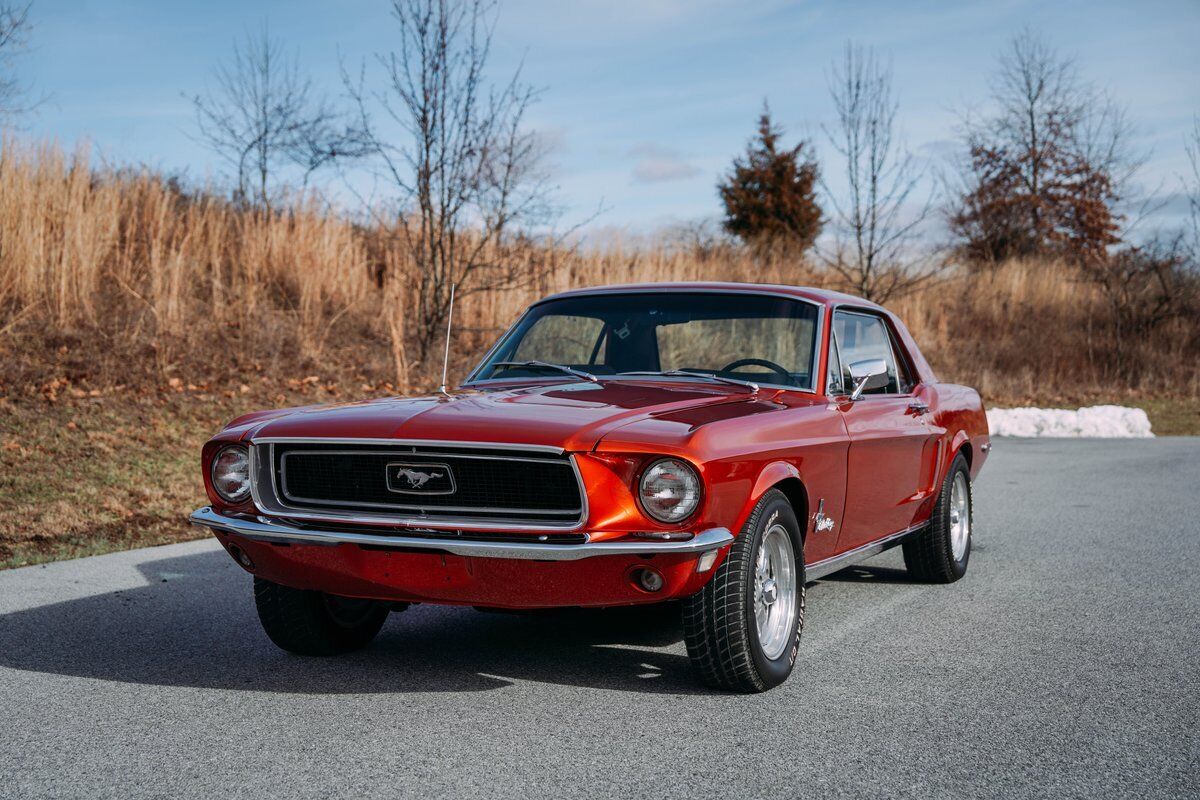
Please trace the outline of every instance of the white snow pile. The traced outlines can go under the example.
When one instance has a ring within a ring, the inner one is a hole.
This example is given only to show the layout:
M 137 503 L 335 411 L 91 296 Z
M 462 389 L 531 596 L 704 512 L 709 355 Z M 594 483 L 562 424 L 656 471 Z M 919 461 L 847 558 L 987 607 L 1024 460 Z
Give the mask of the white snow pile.
M 1048 409 L 1027 407 L 1007 409 L 989 408 L 986 413 L 991 436 L 1003 437 L 1084 437 L 1107 438 L 1152 438 L 1151 425 L 1147 415 L 1143 409 L 1112 405 L 1102 405 L 1076 409 Z

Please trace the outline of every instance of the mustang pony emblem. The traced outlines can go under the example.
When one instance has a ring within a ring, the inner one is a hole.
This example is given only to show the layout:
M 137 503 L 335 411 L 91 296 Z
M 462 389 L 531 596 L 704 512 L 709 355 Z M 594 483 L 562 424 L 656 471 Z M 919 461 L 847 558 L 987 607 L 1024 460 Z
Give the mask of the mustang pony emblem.
M 406 469 L 401 469 L 396 472 L 397 477 L 402 477 L 407 479 L 408 483 L 411 488 L 421 488 L 432 479 L 435 479 L 444 477 L 444 473 L 435 472 L 429 473 Z
M 454 475 L 448 464 L 440 463 L 393 463 L 386 465 L 386 480 L 388 490 L 396 493 L 429 495 L 452 494 L 457 491 Z

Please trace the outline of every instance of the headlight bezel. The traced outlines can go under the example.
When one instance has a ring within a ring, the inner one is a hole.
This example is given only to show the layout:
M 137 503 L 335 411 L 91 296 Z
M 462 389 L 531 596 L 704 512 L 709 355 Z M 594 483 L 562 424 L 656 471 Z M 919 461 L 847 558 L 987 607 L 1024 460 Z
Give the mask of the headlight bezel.
M 212 459 L 209 470 L 209 478 L 214 491 L 223 502 L 233 505 L 239 505 L 246 502 L 250 498 L 251 492 L 250 457 L 249 448 L 242 444 L 228 444 L 216 451 Z M 217 470 L 222 463 L 222 458 L 228 455 L 240 456 L 244 477 L 241 488 L 235 493 L 230 494 L 222 488 L 222 480 L 228 479 L 219 479 Z
M 688 461 L 679 457 L 665 456 L 649 460 L 638 474 L 634 493 L 641 511 L 652 520 L 664 525 L 679 525 L 688 521 L 700 510 L 704 496 L 704 486 L 698 470 Z M 654 478 L 655 469 L 672 463 L 681 467 L 680 473 L 690 478 L 692 485 L 690 494 L 685 493 L 685 499 L 678 504 L 690 503 L 685 512 L 676 516 L 656 511 L 647 500 L 646 493 L 647 481 Z

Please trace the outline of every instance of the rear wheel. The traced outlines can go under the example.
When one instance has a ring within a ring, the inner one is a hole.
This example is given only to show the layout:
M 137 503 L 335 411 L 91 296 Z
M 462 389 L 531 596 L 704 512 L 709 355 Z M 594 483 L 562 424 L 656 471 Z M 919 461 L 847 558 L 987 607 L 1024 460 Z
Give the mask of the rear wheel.
M 255 577 L 254 584 L 256 606 L 263 629 L 275 644 L 285 650 L 302 655 L 325 656 L 343 653 L 362 648 L 372 641 L 382 626 L 389 612 L 389 605 L 382 602 L 327 594 L 322 592 L 296 589 Z
M 690 659 L 701 679 L 711 686 L 743 692 L 762 692 L 783 682 L 792 671 L 803 626 L 805 589 L 802 540 L 794 510 L 784 494 L 773 489 L 763 496 L 711 580 L 699 593 L 682 601 L 685 638 Z
M 906 540 L 903 545 L 904 560 L 909 573 L 918 580 L 935 583 L 948 583 L 956 581 L 965 574 L 970 555 L 973 520 L 973 502 L 971 480 L 966 460 L 960 452 L 954 459 L 941 488 L 929 526 L 926 530 Z

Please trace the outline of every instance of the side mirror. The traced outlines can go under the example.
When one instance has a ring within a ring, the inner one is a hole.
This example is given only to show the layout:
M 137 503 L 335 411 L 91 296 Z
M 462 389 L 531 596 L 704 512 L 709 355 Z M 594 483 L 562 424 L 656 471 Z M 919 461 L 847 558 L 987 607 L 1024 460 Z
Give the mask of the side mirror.
M 853 387 L 850 397 L 850 401 L 857 401 L 865 390 L 887 387 L 889 381 L 887 371 L 887 362 L 883 359 L 869 359 L 853 362 L 849 366 Z

